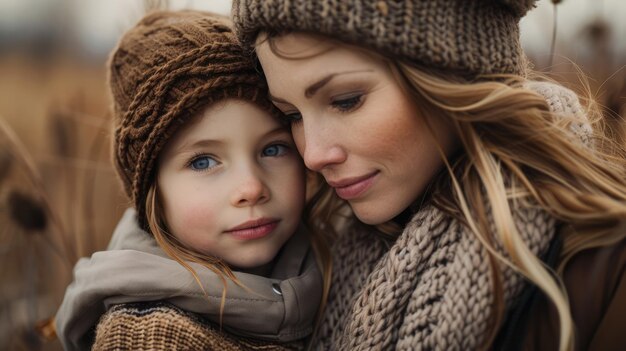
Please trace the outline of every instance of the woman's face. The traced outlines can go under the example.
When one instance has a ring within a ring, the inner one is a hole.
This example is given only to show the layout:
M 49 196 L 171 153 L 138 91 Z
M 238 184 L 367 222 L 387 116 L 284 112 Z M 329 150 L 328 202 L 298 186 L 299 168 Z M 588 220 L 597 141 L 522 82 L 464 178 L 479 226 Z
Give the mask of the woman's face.
M 267 79 L 272 101 L 292 122 L 292 135 L 307 167 L 322 174 L 338 196 L 348 201 L 355 214 L 362 222 L 374 225 L 388 221 L 403 211 L 420 196 L 431 179 L 443 165 L 437 143 L 447 153 L 452 149 L 455 139 L 450 127 L 440 118 L 432 118 L 431 124 L 434 134 L 428 129 L 416 103 L 400 86 L 385 61 L 363 51 L 316 36 L 300 33 L 292 33 L 273 39 L 274 49 L 261 34 L 257 44 L 257 53 Z
M 180 130 L 169 142 L 159 158 L 158 181 L 166 222 L 173 235 L 192 250 L 223 259 L 228 264 L 237 268 L 255 268 L 270 262 L 287 240 L 297 230 L 304 205 L 305 176 L 302 161 L 295 148 L 290 133 L 267 112 L 250 103 L 236 100 L 227 100 L 211 106 L 200 116 Z

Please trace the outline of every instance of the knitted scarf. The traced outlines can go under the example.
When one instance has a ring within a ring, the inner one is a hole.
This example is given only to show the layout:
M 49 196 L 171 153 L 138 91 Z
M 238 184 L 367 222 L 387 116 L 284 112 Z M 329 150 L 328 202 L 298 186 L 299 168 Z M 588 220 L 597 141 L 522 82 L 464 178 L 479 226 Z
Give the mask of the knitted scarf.
M 367 232 L 354 230 L 341 237 L 334 248 L 332 288 L 321 329 L 317 337 L 316 349 L 333 350 L 471 350 L 479 348 L 489 330 L 495 298 L 487 251 L 467 227 L 432 206 L 426 206 L 416 214 L 396 241 L 389 245 L 385 239 Z M 541 256 L 546 251 L 555 232 L 556 221 L 539 209 L 520 209 L 513 216 L 524 241 L 535 255 Z M 525 285 L 524 278 L 505 267 L 501 269 L 505 306 L 510 307 Z M 496 250 L 506 257 L 502 248 L 497 245 Z

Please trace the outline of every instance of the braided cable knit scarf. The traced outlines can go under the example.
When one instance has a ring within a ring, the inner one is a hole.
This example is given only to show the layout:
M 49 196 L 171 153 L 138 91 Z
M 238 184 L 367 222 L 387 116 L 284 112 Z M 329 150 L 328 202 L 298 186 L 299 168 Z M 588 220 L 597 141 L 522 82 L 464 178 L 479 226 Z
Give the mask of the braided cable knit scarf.
M 317 336 L 315 348 L 321 350 L 471 350 L 479 348 L 488 334 L 490 319 L 494 305 L 493 278 L 489 268 L 488 252 L 470 230 L 432 206 L 426 206 L 416 214 L 393 244 L 371 233 L 352 231 L 342 236 L 333 249 L 333 267 L 332 286 L 322 325 Z M 546 252 L 555 233 L 556 221 L 542 210 L 535 208 L 516 209 L 513 215 L 522 239 L 534 254 L 540 257 Z M 583 113 L 576 97 L 572 92 L 556 85 L 544 83 L 532 83 L 529 87 L 545 97 L 552 111 L 572 113 L 579 116 Z M 501 268 L 505 308 L 510 309 L 526 283 L 522 277 L 506 266 Z M 589 124 L 572 125 L 573 134 L 587 144 Z M 501 247 L 497 244 L 495 250 L 507 258 Z
M 335 247 L 335 262 L 331 293 L 316 348 L 326 350 L 383 350 L 395 348 L 401 350 L 425 349 L 440 350 L 472 350 L 478 348 L 487 334 L 494 301 L 493 284 L 487 252 L 476 237 L 455 220 L 430 205 L 418 212 L 390 249 L 385 240 L 369 233 L 355 232 L 343 236 Z M 552 218 L 538 209 L 526 209 L 516 212 L 515 219 L 524 240 L 534 254 L 540 255 L 546 251 L 554 235 L 556 224 Z M 502 275 L 506 306 L 510 306 L 513 299 L 517 297 L 524 283 L 523 277 L 503 267 Z

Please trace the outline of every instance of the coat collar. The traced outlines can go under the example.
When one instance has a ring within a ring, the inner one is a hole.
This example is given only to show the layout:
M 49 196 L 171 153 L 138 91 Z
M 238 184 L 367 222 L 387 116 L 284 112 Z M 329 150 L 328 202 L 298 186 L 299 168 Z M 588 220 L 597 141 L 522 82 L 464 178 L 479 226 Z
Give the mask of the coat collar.
M 206 296 L 188 271 L 162 251 L 152 236 L 138 227 L 135 210 L 127 210 L 115 231 L 107 251 L 97 252 L 90 258 L 82 258 L 74 268 L 74 280 L 68 288 L 63 302 L 56 316 L 57 332 L 67 350 L 88 348 L 91 341 L 89 331 L 97 324 L 98 320 L 111 306 L 123 303 L 143 301 L 167 301 L 187 311 L 198 314 L 218 324 L 220 320 L 220 307 L 222 295 L 222 281 L 216 274 L 198 264 L 190 263 L 197 273 L 206 290 Z M 241 272 L 233 272 L 246 289 L 228 280 L 226 298 L 222 316 L 223 328 L 236 335 L 280 341 L 291 341 L 310 335 L 322 292 L 322 278 L 310 246 L 306 229 L 302 225 L 280 252 L 270 277 L 263 277 Z

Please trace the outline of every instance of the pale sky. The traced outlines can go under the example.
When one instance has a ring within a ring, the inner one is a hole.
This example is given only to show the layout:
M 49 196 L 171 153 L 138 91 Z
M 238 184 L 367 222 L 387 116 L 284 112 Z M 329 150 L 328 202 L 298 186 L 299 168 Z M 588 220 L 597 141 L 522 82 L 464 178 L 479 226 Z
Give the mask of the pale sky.
M 120 35 L 141 17 L 143 1 L 135 0 L 0 0 L 0 35 L 23 35 L 32 31 L 46 32 L 51 27 L 70 36 L 82 49 L 95 55 L 105 55 L 113 47 Z M 612 45 L 617 52 L 622 53 L 622 57 L 626 57 L 626 0 L 563 0 L 558 6 L 558 26 L 557 47 L 563 49 L 563 42 L 570 46 L 567 51 L 576 53 L 576 43 L 582 27 L 597 17 L 603 17 L 613 28 Z M 528 14 L 521 22 L 522 32 L 522 43 L 525 49 L 539 55 L 549 55 L 553 21 L 553 6 L 550 0 L 540 0 L 537 7 Z M 223 14 L 229 14 L 231 0 L 176 0 L 170 2 L 172 9 L 193 8 L 207 10 Z

